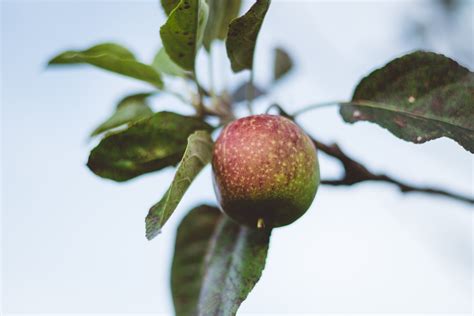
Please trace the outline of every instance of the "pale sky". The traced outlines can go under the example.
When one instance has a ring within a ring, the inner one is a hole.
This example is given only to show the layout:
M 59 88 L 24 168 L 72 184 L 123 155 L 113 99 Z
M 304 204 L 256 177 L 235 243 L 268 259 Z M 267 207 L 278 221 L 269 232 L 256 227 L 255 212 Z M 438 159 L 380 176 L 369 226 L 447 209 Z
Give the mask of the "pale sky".
M 209 166 L 196 180 L 159 236 L 150 242 L 145 239 L 144 219 L 150 206 L 161 198 L 174 174 L 172 168 L 120 184 L 96 177 L 85 166 L 89 150 L 95 145 L 87 142 L 87 134 L 113 110 L 116 101 L 126 94 L 149 90 L 145 84 L 88 67 L 45 70 L 46 60 L 61 50 L 86 47 L 104 41 L 116 41 L 127 46 L 145 61 L 151 61 L 159 45 L 159 28 L 165 20 L 157 1 L 9 1 L 1 3 L 2 215 L 2 295 L 4 312 L 47 313 L 160 313 L 168 316 L 173 312 L 169 286 L 169 273 L 176 227 L 188 209 L 202 202 L 214 202 Z M 274 231 L 266 267 L 261 280 L 242 305 L 239 315 L 254 313 L 449 313 L 471 313 L 473 291 L 473 208 L 465 204 L 442 198 L 418 194 L 403 195 L 390 185 L 365 183 L 351 188 L 321 187 L 310 210 L 294 224 Z M 273 1 L 262 29 L 256 59 L 256 81 L 264 85 L 270 77 L 271 51 L 276 44 L 285 47 L 295 59 L 296 67 L 292 75 L 278 85 L 270 96 L 256 103 L 261 112 L 273 101 L 278 101 L 291 111 L 313 103 L 350 98 L 353 88 L 360 78 L 392 59 L 417 48 L 430 49 L 457 58 L 473 70 L 473 58 L 452 50 L 452 44 L 473 40 L 472 3 L 468 4 L 452 30 L 441 27 L 422 45 L 403 36 L 408 16 L 429 20 L 437 17 L 421 1 L 349 1 Z M 299 121 L 315 136 L 326 141 L 337 141 L 346 151 L 372 168 L 416 184 L 432 184 L 473 195 L 473 157 L 452 140 L 441 139 L 422 145 L 407 144 L 374 124 L 364 123 L 349 125 L 342 122 L 335 107 L 309 113 Z M 188 108 L 171 97 L 157 97 L 152 100 L 154 109 L 190 113 Z M 337 163 L 320 154 L 321 171 L 324 178 L 336 177 L 339 171 Z M 216 75 L 226 74 L 225 82 L 235 85 L 247 75 L 232 76 L 221 68 L 225 63 L 222 58 L 216 65 Z M 205 56 L 200 55 L 201 77 L 207 78 Z M 217 55 L 225 56 L 221 45 Z

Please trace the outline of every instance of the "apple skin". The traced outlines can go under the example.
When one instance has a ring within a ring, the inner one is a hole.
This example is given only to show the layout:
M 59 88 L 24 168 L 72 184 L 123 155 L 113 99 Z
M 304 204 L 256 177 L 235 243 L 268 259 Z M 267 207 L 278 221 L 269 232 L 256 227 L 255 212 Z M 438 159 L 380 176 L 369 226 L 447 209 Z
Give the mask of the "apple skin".
M 319 167 L 315 146 L 309 137 L 294 123 L 290 120 L 281 116 L 271 115 L 253 115 L 236 120 L 227 125 L 222 131 L 215 144 L 212 162 L 214 187 L 221 210 L 238 223 L 252 227 L 265 227 L 270 228 L 284 226 L 292 223 L 304 214 L 310 206 L 315 196 L 320 182 Z

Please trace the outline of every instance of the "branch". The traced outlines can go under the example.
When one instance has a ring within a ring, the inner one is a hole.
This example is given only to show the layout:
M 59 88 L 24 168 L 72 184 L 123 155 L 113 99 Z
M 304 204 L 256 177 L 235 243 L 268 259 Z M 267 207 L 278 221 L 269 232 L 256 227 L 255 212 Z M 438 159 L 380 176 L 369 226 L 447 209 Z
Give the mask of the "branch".
M 447 191 L 429 187 L 418 187 L 404 183 L 384 174 L 375 174 L 369 170 L 359 162 L 350 157 L 342 151 L 337 144 L 327 145 L 313 138 L 311 138 L 316 147 L 324 153 L 341 161 L 344 169 L 344 175 L 341 179 L 333 180 L 322 180 L 321 183 L 326 185 L 339 186 L 348 186 L 367 181 L 374 181 L 390 183 L 398 187 L 402 193 L 417 192 L 429 194 L 441 195 L 453 199 L 471 204 L 474 204 L 474 199 L 463 195 Z
M 342 151 L 337 144 L 327 145 L 313 138 L 311 138 L 316 147 L 327 155 L 337 159 L 342 163 L 344 170 L 344 175 L 341 179 L 331 180 L 322 180 L 321 183 L 325 185 L 338 186 L 348 186 L 367 181 L 373 181 L 390 183 L 398 187 L 401 192 L 404 193 L 416 192 L 435 195 L 439 195 L 471 204 L 474 204 L 474 198 L 448 191 L 430 187 L 420 187 L 408 184 L 391 177 L 385 174 L 376 174 L 372 172 L 361 163 L 350 157 Z M 279 104 L 274 103 L 267 109 L 265 113 L 269 113 L 272 109 L 276 109 L 279 115 L 281 115 L 295 121 L 295 115 L 288 114 Z M 329 103 L 319 104 L 303 109 L 295 114 L 300 114 L 308 110 L 334 104 L 336 102 L 327 102 Z

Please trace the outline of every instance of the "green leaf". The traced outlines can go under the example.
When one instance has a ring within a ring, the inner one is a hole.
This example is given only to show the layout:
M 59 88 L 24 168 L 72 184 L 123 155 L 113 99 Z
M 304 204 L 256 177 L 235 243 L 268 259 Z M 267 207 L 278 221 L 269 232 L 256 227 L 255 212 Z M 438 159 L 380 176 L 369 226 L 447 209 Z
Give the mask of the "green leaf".
M 106 131 L 120 126 L 124 124 L 133 122 L 149 116 L 153 114 L 153 112 L 145 100 L 154 93 L 141 93 L 137 94 L 130 95 L 122 99 L 118 104 L 114 114 L 108 119 L 96 128 L 91 134 L 91 136 L 95 136 Z
M 178 163 L 185 150 L 188 136 L 197 130 L 211 131 L 212 127 L 198 118 L 184 116 L 169 112 L 159 112 L 149 117 L 138 121 L 125 130 L 108 135 L 91 152 L 87 165 L 98 176 L 118 181 L 125 181 L 146 173 L 152 172 Z
M 269 245 L 271 230 L 257 230 L 238 225 L 223 214 L 210 241 L 206 257 L 206 263 L 198 305 L 198 315 L 213 315 L 226 316 L 235 315 L 240 305 L 246 298 L 260 278 L 264 268 Z
M 176 7 L 179 2 L 179 0 L 161 0 L 161 4 L 166 14 L 169 15 L 174 8 Z
M 160 201 L 151 208 L 146 218 L 146 237 L 150 240 L 156 236 L 174 211 L 182 198 L 194 179 L 199 173 L 211 160 L 213 144 L 212 140 L 208 132 L 204 131 L 197 131 L 188 137 L 188 145 L 181 161 L 178 167 L 173 181 L 165 194 Z
M 238 16 L 240 9 L 242 0 L 208 0 L 209 8 L 209 17 L 206 29 L 204 35 L 203 44 L 207 51 L 209 52 L 212 41 L 217 40 L 223 40 L 226 38 L 229 26 L 231 20 Z
M 161 48 L 155 56 L 152 65 L 158 72 L 167 74 L 173 76 L 181 77 L 185 77 L 186 75 L 186 71 L 179 66 L 171 60 L 171 59 L 166 52 L 165 48 Z
M 181 0 L 177 6 L 173 10 L 170 14 L 166 23 L 161 27 L 160 32 L 162 41 L 168 55 L 176 64 L 189 71 L 194 71 L 195 65 L 195 58 L 201 45 L 208 15 L 208 7 L 205 0 Z
M 255 4 L 242 16 L 233 20 L 229 26 L 229 29 L 226 44 L 227 54 L 231 62 L 231 67 L 234 72 L 238 72 L 247 69 L 251 70 L 253 67 L 254 54 L 257 38 L 265 16 L 270 4 L 270 0 L 257 0 Z
M 171 275 L 171 288 L 175 308 L 176 316 L 192 316 L 197 315 L 197 306 L 203 278 L 204 277 L 205 259 L 210 246 L 210 242 L 219 220 L 224 216 L 216 207 L 205 205 L 201 205 L 191 210 L 180 223 L 176 237 L 174 254 Z
M 240 305 L 246 298 L 260 278 L 265 265 L 271 231 L 267 230 L 260 231 L 238 225 L 223 214 L 215 206 L 201 205 L 190 211 L 180 224 L 178 229 L 172 266 L 171 281 L 173 299 L 177 316 L 212 315 L 226 316 L 235 315 Z
M 421 143 L 444 136 L 451 138 L 457 142 L 470 152 L 474 152 L 474 74 L 453 60 L 442 55 L 429 52 L 417 51 L 392 61 L 385 66 L 371 73 L 359 83 L 353 95 L 352 102 L 341 105 L 340 113 L 345 121 L 351 123 L 358 121 L 371 121 L 387 129 L 399 138 L 416 143 Z
M 280 79 L 284 76 L 292 69 L 293 65 L 293 63 L 290 56 L 289 55 L 284 49 L 280 48 L 276 48 L 275 50 L 274 65 L 274 81 L 276 81 Z
M 103 43 L 82 51 L 72 50 L 61 53 L 49 61 L 48 65 L 88 64 L 116 73 L 143 81 L 149 83 L 158 88 L 163 88 L 163 83 L 160 74 L 158 73 L 150 66 L 137 61 L 132 53 L 122 46 L 112 43 Z
M 246 96 L 248 95 L 246 94 L 252 93 L 253 98 L 252 99 L 255 99 L 266 94 L 267 92 L 253 83 L 252 84 L 251 88 L 249 90 L 249 83 L 247 82 L 243 82 L 232 94 L 232 101 L 236 103 L 242 102 L 251 99 Z

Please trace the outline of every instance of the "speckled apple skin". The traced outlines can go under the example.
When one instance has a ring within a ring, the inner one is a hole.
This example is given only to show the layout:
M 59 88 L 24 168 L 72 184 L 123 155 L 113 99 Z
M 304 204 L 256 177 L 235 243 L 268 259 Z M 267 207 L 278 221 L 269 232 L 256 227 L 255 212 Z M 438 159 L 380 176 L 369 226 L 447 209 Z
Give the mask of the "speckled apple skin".
M 320 182 L 319 171 L 316 149 L 312 141 L 298 126 L 288 119 L 280 116 L 270 115 L 254 115 L 237 120 L 226 126 L 222 131 L 215 144 L 212 163 L 215 192 L 222 211 L 240 224 L 256 227 L 259 218 L 263 219 L 266 227 L 277 227 L 287 225 L 293 222 L 303 215 L 311 205 Z

